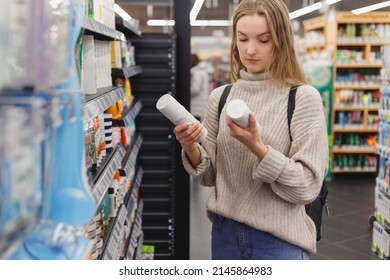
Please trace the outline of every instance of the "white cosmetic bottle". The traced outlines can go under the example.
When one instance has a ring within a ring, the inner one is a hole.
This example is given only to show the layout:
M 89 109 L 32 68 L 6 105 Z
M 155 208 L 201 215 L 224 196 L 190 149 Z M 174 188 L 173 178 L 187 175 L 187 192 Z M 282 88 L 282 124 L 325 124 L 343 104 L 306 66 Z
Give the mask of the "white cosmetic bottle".
M 173 123 L 176 125 L 184 123 L 194 124 L 193 123 L 199 122 L 191 113 L 186 110 L 184 106 L 183 106 L 173 97 L 169 94 L 165 94 L 159 98 L 156 104 L 156 108 L 166 117 Z M 203 126 L 200 140 L 204 140 L 207 136 L 207 129 Z
M 239 99 L 233 99 L 228 103 L 226 111 L 228 116 L 238 125 L 244 128 L 248 127 L 249 125 L 249 116 L 250 110 L 246 103 L 243 100 Z M 261 127 L 257 121 L 256 121 L 259 132 L 261 133 Z
M 244 128 L 248 126 L 249 124 L 249 115 L 250 111 L 248 107 L 244 101 L 240 99 L 236 99 L 232 100 L 228 103 L 226 111 L 228 116 L 238 125 Z

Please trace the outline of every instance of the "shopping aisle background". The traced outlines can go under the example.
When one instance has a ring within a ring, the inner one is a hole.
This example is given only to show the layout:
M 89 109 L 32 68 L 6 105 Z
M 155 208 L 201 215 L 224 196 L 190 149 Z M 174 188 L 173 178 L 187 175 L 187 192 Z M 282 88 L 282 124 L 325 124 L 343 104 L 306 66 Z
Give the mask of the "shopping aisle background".
M 200 186 L 198 182 L 191 178 L 190 191 L 190 260 L 207 260 L 211 259 L 211 224 L 210 220 L 206 217 L 206 203 L 210 193 L 211 188 Z
M 329 189 L 329 199 L 330 217 L 324 216 L 323 223 L 323 239 L 317 243 L 317 254 L 310 256 L 314 260 L 373 260 L 378 259 L 375 254 L 371 252 L 372 229 L 369 220 L 374 210 L 374 200 L 375 178 L 372 177 L 368 179 L 356 179 L 352 180 L 340 179 L 334 180 L 328 183 Z M 206 203 L 210 190 L 209 188 L 202 187 L 196 182 L 191 182 L 190 245 L 190 259 L 197 260 L 206 260 L 211 258 L 210 245 L 211 224 L 206 215 Z

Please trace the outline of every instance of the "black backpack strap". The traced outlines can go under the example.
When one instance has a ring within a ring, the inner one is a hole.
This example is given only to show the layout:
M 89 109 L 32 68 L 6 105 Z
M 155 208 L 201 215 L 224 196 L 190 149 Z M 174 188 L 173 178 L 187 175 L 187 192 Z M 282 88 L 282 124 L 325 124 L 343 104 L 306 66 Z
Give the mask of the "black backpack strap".
M 291 129 L 290 128 L 292 118 L 295 108 L 295 98 L 297 90 L 297 87 L 294 87 L 290 88 L 288 103 L 287 113 L 288 125 L 290 141 L 292 141 Z
M 219 120 L 222 110 L 226 102 L 228 96 L 230 92 L 230 90 L 232 86 L 232 84 L 228 84 L 224 89 L 224 90 L 221 96 L 218 107 L 218 120 Z

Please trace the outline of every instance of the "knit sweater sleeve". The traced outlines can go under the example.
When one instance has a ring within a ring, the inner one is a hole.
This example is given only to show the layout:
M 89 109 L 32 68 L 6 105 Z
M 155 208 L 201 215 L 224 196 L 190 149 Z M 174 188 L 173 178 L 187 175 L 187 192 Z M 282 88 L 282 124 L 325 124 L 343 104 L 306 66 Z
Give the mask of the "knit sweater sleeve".
M 296 105 L 291 124 L 292 142 L 288 157 L 268 145 L 268 152 L 261 162 L 254 169 L 252 175 L 253 179 L 257 179 L 269 184 L 274 193 L 285 200 L 295 204 L 307 204 L 314 200 L 318 194 L 327 171 L 328 163 L 328 145 L 326 124 L 320 95 L 315 89 L 309 86 L 300 86 L 297 92 L 296 101 Z
M 207 110 L 204 121 L 203 125 L 207 128 L 208 132 L 207 136 L 205 140 L 203 140 L 202 145 L 197 144 L 199 149 L 201 153 L 201 163 L 195 169 L 187 157 L 183 149 L 182 152 L 182 159 L 184 167 L 189 174 L 197 179 L 201 185 L 206 186 L 215 186 L 216 174 L 215 162 L 216 160 L 216 144 L 219 124 L 218 113 L 218 107 L 219 101 L 223 90 L 224 89 L 220 87 L 211 92 L 207 106 Z

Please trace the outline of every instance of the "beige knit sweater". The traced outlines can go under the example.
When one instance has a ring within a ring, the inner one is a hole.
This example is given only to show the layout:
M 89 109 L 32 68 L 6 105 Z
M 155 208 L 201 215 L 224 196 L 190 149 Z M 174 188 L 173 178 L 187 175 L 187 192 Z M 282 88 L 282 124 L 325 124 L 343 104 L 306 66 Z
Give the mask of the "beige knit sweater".
M 296 105 L 291 124 L 292 143 L 289 138 L 287 117 L 288 89 L 274 83 L 266 78 L 266 74 L 250 74 L 241 70 L 241 78 L 233 85 L 226 104 L 233 99 L 240 98 L 246 102 L 262 128 L 262 140 L 268 148 L 268 152 L 261 162 L 246 146 L 231 136 L 225 120 L 226 110 L 225 106 L 218 121 L 218 103 L 224 86 L 215 89 L 210 95 L 204 125 L 208 130 L 208 136 L 199 147 L 201 152 L 201 162 L 195 170 L 184 152 L 182 152 L 183 163 L 186 170 L 204 186 L 215 186 L 207 203 L 207 210 L 246 224 L 255 228 L 268 232 L 281 239 L 298 246 L 312 253 L 316 253 L 316 231 L 314 223 L 306 214 L 304 205 L 315 199 L 319 192 L 328 167 L 328 147 L 327 132 L 321 99 L 317 90 L 307 85 L 298 87 L 296 98 Z

